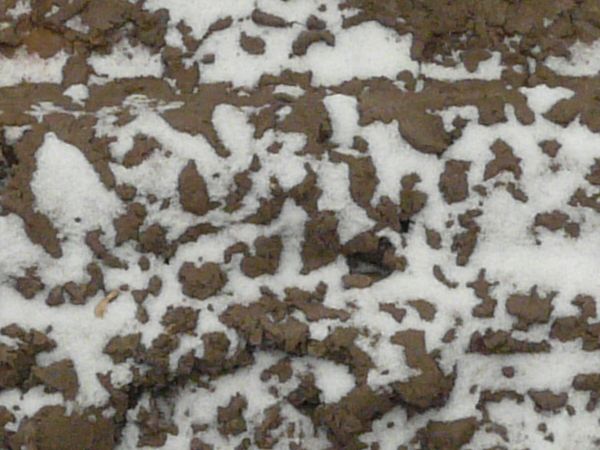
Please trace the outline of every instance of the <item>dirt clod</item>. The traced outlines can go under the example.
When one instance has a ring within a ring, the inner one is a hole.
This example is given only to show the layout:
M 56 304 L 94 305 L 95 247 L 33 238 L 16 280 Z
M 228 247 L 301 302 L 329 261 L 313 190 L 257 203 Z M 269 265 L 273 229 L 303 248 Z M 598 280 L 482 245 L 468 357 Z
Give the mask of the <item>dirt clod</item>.
M 478 421 L 474 416 L 447 422 L 429 421 L 426 427 L 417 432 L 417 437 L 423 449 L 432 450 L 459 450 L 469 443 L 479 427 Z
M 552 300 L 556 294 L 555 292 L 550 293 L 544 297 L 540 296 L 537 290 L 537 286 L 533 286 L 530 290 L 529 294 L 516 293 L 509 296 L 506 303 L 506 308 L 509 314 L 516 316 L 518 320 L 514 327 L 518 330 L 527 330 L 530 325 L 538 323 L 547 323 L 553 308 L 551 304 Z
M 279 267 L 279 263 L 283 246 L 282 240 L 280 236 L 274 236 L 270 237 L 260 236 L 254 242 L 255 255 L 246 255 L 242 260 L 241 265 L 241 269 L 246 276 L 253 278 L 267 274 L 274 275 Z
M 244 51 L 252 55 L 260 55 L 265 53 L 265 41 L 261 38 L 256 36 L 252 36 L 242 32 L 240 36 L 240 45 Z
M 43 406 L 34 415 L 22 422 L 17 432 L 10 440 L 11 444 L 14 448 L 21 448 L 26 445 L 45 450 L 76 449 L 92 448 L 96 450 L 112 450 L 116 443 L 116 428 L 112 420 L 104 417 L 100 411 L 90 410 L 79 413 L 68 414 L 63 406 Z
M 445 201 L 449 204 L 460 202 L 465 200 L 468 196 L 468 171 L 470 167 L 470 162 L 459 160 L 450 160 L 445 163 L 445 171 L 441 174 L 438 186 L 443 196 Z
M 77 374 L 74 367 L 73 361 L 69 359 L 64 359 L 44 367 L 34 366 L 32 369 L 32 375 L 33 379 L 40 382 L 45 385 L 50 392 L 56 391 L 61 392 L 66 400 L 74 400 L 79 390 L 79 384 Z
M 341 248 L 339 237 L 337 231 L 338 221 L 335 215 L 332 211 L 324 211 L 314 215 L 316 216 L 306 223 L 304 233 L 304 241 L 302 245 L 302 258 L 303 264 L 302 273 L 308 273 L 332 262 L 336 259 Z
M 206 214 L 211 208 L 211 204 L 206 183 L 203 177 L 199 174 L 195 161 L 189 161 L 180 173 L 178 181 L 179 197 L 182 208 L 186 211 L 199 216 Z
M 182 289 L 184 294 L 199 300 L 204 300 L 218 293 L 224 287 L 227 282 L 227 277 L 218 264 L 209 262 L 197 267 L 192 262 L 185 262 L 181 267 L 178 273 L 179 280 L 182 285 Z
M 223 435 L 230 436 L 236 436 L 243 432 L 248 428 L 242 412 L 247 408 L 247 401 L 245 397 L 239 394 L 237 394 L 231 398 L 227 406 L 218 408 L 218 414 L 219 430 Z

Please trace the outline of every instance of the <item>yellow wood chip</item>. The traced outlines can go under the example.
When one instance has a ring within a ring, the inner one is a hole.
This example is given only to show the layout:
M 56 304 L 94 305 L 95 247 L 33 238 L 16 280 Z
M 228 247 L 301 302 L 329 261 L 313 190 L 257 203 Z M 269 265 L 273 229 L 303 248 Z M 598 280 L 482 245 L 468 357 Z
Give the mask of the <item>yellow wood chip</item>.
M 107 296 L 98 303 L 95 308 L 95 316 L 101 318 L 103 317 L 107 309 L 109 303 L 110 303 L 117 298 L 119 294 L 119 290 L 114 290 L 109 292 Z

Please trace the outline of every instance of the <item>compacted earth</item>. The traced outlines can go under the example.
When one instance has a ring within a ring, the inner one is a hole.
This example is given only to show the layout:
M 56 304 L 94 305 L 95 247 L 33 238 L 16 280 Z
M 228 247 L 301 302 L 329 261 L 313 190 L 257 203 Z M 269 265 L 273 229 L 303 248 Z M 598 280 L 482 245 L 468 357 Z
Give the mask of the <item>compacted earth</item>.
M 588 450 L 600 448 L 600 320 L 597 309 L 600 288 L 600 3 L 596 0 L 0 0 L 0 448 L 9 450 L 210 449 L 371 450 Z

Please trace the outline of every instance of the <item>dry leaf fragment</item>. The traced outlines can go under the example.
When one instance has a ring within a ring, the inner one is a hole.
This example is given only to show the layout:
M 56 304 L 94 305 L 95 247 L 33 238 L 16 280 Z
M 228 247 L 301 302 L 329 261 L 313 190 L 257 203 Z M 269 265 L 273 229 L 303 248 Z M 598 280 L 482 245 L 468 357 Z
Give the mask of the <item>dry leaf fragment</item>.
M 94 311 L 96 317 L 102 318 L 107 310 L 108 304 L 117 298 L 119 294 L 119 290 L 113 290 L 97 304 Z

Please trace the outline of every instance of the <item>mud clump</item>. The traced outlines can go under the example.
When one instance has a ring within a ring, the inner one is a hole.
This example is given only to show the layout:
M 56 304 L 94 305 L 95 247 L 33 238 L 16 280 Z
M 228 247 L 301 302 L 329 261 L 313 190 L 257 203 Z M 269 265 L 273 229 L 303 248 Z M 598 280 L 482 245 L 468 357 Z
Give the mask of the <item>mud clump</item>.
M 228 373 L 237 368 L 247 366 L 253 362 L 253 358 L 250 352 L 245 348 L 241 348 L 233 350 L 233 356 L 230 357 L 228 353 L 231 345 L 229 338 L 222 332 L 211 332 L 202 335 L 202 342 L 204 346 L 204 352 L 203 357 L 194 361 L 194 368 L 201 373 L 206 374 L 211 377 L 216 377 L 223 374 Z
M 169 306 L 166 311 L 161 320 L 161 324 L 165 327 L 168 333 L 175 334 L 185 333 L 188 334 L 194 334 L 197 325 L 199 312 L 190 307 L 183 307 L 185 306 L 177 307 Z
M 167 230 L 159 224 L 152 224 L 139 233 L 139 238 L 140 250 L 144 253 L 151 253 L 157 256 L 163 256 L 168 258 L 171 254 L 173 250 L 167 240 Z
M 534 227 L 543 227 L 553 232 L 563 229 L 566 235 L 574 238 L 578 237 L 580 233 L 580 227 L 578 223 L 568 220 L 570 219 L 569 215 L 559 210 L 554 210 L 549 212 L 537 214 L 534 219 Z
M 336 152 L 330 152 L 332 162 L 344 162 L 348 165 L 350 181 L 350 193 L 353 199 L 358 205 L 367 210 L 370 209 L 372 199 L 379 181 L 377 174 L 376 169 L 370 156 L 358 158 Z
M 25 446 L 42 450 L 67 450 L 85 449 L 112 450 L 116 444 L 116 438 L 117 430 L 112 420 L 104 417 L 101 412 L 93 409 L 82 413 L 67 414 L 66 409 L 61 406 L 43 406 L 33 416 L 23 421 L 18 430 L 9 440 L 11 448 L 21 448 Z
M 202 216 L 209 212 L 212 206 L 210 200 L 206 183 L 203 177 L 199 174 L 195 161 L 189 161 L 180 173 L 178 181 L 179 196 L 181 205 L 184 210 L 198 216 Z
M 12 389 L 18 387 L 24 388 L 29 381 L 33 368 L 36 367 L 36 357 L 39 353 L 51 351 L 56 347 L 56 343 L 44 334 L 36 330 L 31 330 L 27 332 L 18 325 L 14 324 L 1 329 L 0 334 L 16 341 L 12 346 L 4 343 L 0 343 L 0 389 Z
M 160 145 L 154 138 L 149 138 L 146 136 L 138 134 L 134 138 L 134 144 L 132 148 L 124 157 L 122 163 L 124 167 L 129 168 L 137 166 L 141 164 L 153 154 Z
M 459 283 L 455 281 L 451 281 L 445 274 L 442 269 L 441 266 L 436 264 L 432 268 L 432 272 L 435 279 L 450 289 L 454 289 L 458 287 Z
M 328 24 L 323 20 L 314 15 L 310 15 L 306 21 L 306 25 L 307 29 L 312 30 L 324 30 Z
M 585 179 L 592 185 L 596 186 L 600 185 L 600 159 L 595 159 L 593 164 L 590 168 L 590 172 L 586 175 Z
M 262 11 L 258 9 L 254 9 L 251 15 L 252 21 L 258 25 L 269 27 L 280 28 L 286 27 L 290 25 L 282 18 L 278 16 Z
M 308 354 L 315 357 L 328 359 L 337 363 L 347 365 L 357 380 L 357 384 L 363 384 L 366 380 L 369 370 L 375 366 L 370 356 L 357 345 L 355 341 L 359 338 L 360 332 L 356 328 L 348 327 L 336 327 L 324 340 L 310 340 L 308 347 Z
M 513 401 L 518 404 L 522 404 L 525 400 L 525 396 L 513 390 L 506 389 L 498 390 L 492 390 L 484 389 L 479 394 L 479 399 L 477 403 L 476 408 L 482 412 L 484 422 L 490 422 L 490 414 L 487 407 L 488 403 L 499 403 L 508 400 Z
M 551 304 L 552 299 L 558 294 L 554 292 L 550 293 L 544 298 L 540 296 L 537 290 L 537 286 L 533 286 L 528 294 L 524 294 L 516 293 L 509 296 L 506 303 L 506 308 L 508 313 L 517 317 L 518 321 L 514 326 L 515 329 L 525 331 L 533 324 L 548 322 L 553 308 Z
M 426 242 L 429 247 L 435 250 L 440 250 L 442 247 L 442 238 L 440 233 L 434 229 L 426 228 Z
M 371 276 L 363 274 L 347 274 L 342 277 L 342 283 L 345 289 L 350 289 L 354 288 L 357 289 L 364 289 L 369 287 L 373 284 L 375 280 Z
M 453 372 L 445 375 L 432 355 L 426 351 L 424 331 L 410 329 L 405 331 L 398 331 L 391 339 L 392 343 L 404 347 L 407 364 L 412 368 L 419 370 L 421 374 L 411 377 L 406 381 L 393 382 L 391 386 L 408 410 L 409 414 L 424 411 L 433 407 L 439 407 L 445 404 L 454 386 L 456 375 L 456 366 Z
M 208 444 L 197 437 L 194 437 L 190 443 L 190 450 L 214 450 L 214 446 Z
M 379 310 L 387 313 L 392 316 L 392 317 L 396 322 L 401 323 L 406 315 L 406 309 L 397 307 L 394 303 L 379 303 Z
M 137 421 L 140 431 L 137 447 L 148 446 L 155 448 L 162 447 L 166 442 L 169 434 L 174 435 L 178 435 L 178 427 L 171 421 L 165 408 L 161 408 L 157 401 L 151 400 L 148 408 L 141 407 L 137 416 Z
M 305 274 L 331 263 L 336 259 L 341 249 L 341 246 L 337 230 L 338 222 L 334 212 L 330 211 L 322 211 L 306 222 L 304 233 L 304 240 L 301 253 L 303 264 L 301 272 Z
M 600 205 L 599 196 L 596 194 L 588 195 L 585 189 L 579 187 L 573 194 L 568 204 L 575 207 L 580 206 L 591 209 L 597 212 L 600 212 Z
M 241 270 L 247 277 L 254 278 L 265 274 L 274 275 L 278 268 L 283 246 L 282 240 L 280 236 L 267 237 L 263 236 L 256 239 L 254 242 L 255 255 L 249 255 L 244 257 L 241 263 Z
M 191 262 L 186 262 L 181 267 L 178 273 L 179 280 L 182 285 L 182 289 L 184 294 L 199 300 L 204 300 L 218 293 L 224 287 L 227 282 L 227 277 L 218 264 L 210 262 L 197 267 Z
M 484 180 L 488 180 L 497 176 L 502 172 L 511 172 L 517 181 L 522 176 L 522 170 L 520 165 L 521 159 L 515 156 L 512 147 L 498 138 L 492 145 L 490 149 L 496 157 L 486 165 L 484 172 Z
M 426 426 L 417 432 L 416 438 L 424 450 L 459 450 L 469 443 L 479 427 L 478 420 L 474 417 L 467 418 L 446 422 L 429 421 Z
M 85 237 L 85 244 L 91 249 L 94 254 L 94 256 L 101 260 L 106 267 L 128 269 L 128 264 L 112 254 L 102 242 L 101 237 L 103 233 L 102 230 L 95 230 L 87 233 Z
M 295 201 L 297 205 L 301 207 L 310 215 L 315 214 L 318 210 L 317 203 L 322 194 L 322 190 L 318 187 L 318 177 L 316 173 L 307 162 L 304 167 L 306 172 L 306 175 L 303 180 L 289 191 L 289 196 Z
M 288 353 L 301 355 L 306 354 L 309 334 L 307 325 L 292 317 L 288 317 L 288 309 L 286 305 L 278 300 L 271 292 L 263 291 L 263 295 L 255 302 L 247 306 L 235 305 L 228 307 L 220 317 L 221 321 L 228 326 L 234 328 L 247 340 L 250 345 L 266 349 L 279 349 Z
M 13 147 L 7 144 L 3 134 L 0 134 L 0 188 L 4 187 L 9 177 L 13 171 L 13 167 L 17 165 L 19 161 L 16 155 Z
M 590 323 L 588 319 L 597 317 L 595 301 L 592 297 L 584 295 L 578 295 L 571 303 L 579 308 L 580 312 L 578 315 L 565 316 L 556 318 L 552 324 L 550 332 L 550 337 L 564 342 L 582 339 L 582 349 L 585 351 L 594 351 L 600 348 L 600 326 L 598 322 Z
M 24 276 L 18 277 L 16 279 L 15 288 L 24 298 L 29 299 L 34 298 L 36 294 L 43 290 L 46 287 L 37 274 L 35 267 L 31 267 L 26 269 Z
M 443 173 L 441 174 L 438 186 L 443 196 L 445 201 L 449 204 L 460 202 L 465 200 L 468 196 L 468 192 L 469 188 L 468 183 L 468 171 L 470 167 L 470 162 L 458 160 L 450 160 L 445 163 L 445 167 Z
M 358 439 L 358 435 L 371 430 L 371 423 L 393 407 L 393 403 L 385 396 L 377 394 L 367 386 L 362 386 L 354 389 L 340 401 L 331 405 L 321 405 L 316 408 L 313 415 L 314 419 L 317 423 L 325 426 L 333 442 L 340 448 L 353 449 L 364 448 Z
M 534 342 L 522 340 L 512 337 L 511 333 L 503 330 L 494 331 L 488 328 L 483 335 L 478 331 L 474 332 L 471 337 L 468 350 L 469 352 L 480 353 L 484 355 L 501 354 L 530 353 L 545 353 L 550 352 L 551 348 L 550 344 L 546 341 Z
M 263 412 L 264 417 L 263 421 L 258 425 L 254 434 L 254 440 L 259 448 L 272 448 L 278 443 L 279 439 L 272 436 L 271 432 L 279 427 L 283 422 L 281 415 L 281 408 L 278 404 L 267 408 Z
M 67 300 L 72 304 L 77 305 L 84 305 L 92 297 L 100 291 L 105 289 L 103 272 L 97 263 L 92 262 L 85 268 L 90 280 L 79 283 L 70 281 L 61 286 L 54 287 L 50 292 L 46 302 L 49 306 L 57 306 Z
M 515 374 L 515 370 L 513 366 L 506 366 L 501 369 L 503 376 L 505 376 L 507 378 L 513 378 Z
M 596 373 L 581 373 L 574 377 L 572 384 L 573 388 L 578 391 L 585 391 L 589 392 L 589 400 L 585 408 L 589 411 L 594 411 L 600 398 L 600 374 Z
M 73 361 L 69 359 L 64 359 L 44 367 L 34 366 L 32 369 L 32 378 L 34 382 L 39 382 L 45 385 L 49 392 L 61 392 L 66 400 L 74 400 L 79 389 L 79 384 L 77 374 L 74 367 Z
M 445 152 L 452 141 L 451 135 L 445 131 L 441 118 L 426 111 L 418 102 L 411 92 L 403 92 L 389 81 L 379 79 L 369 83 L 370 89 L 366 89 L 358 96 L 360 117 L 360 124 L 365 126 L 377 120 L 387 123 L 397 119 L 399 132 L 408 143 L 418 151 L 426 154 L 439 155 Z
M 318 321 L 324 319 L 338 319 L 345 323 L 350 317 L 350 313 L 342 309 L 337 309 L 326 307 L 323 303 L 327 287 L 323 284 L 320 284 L 315 292 L 310 292 L 295 288 L 288 288 L 284 289 L 286 296 L 284 300 L 286 303 L 303 312 L 308 321 Z
M 495 282 L 489 282 L 486 278 L 486 269 L 480 269 L 477 279 L 471 282 L 467 283 L 467 287 L 472 289 L 477 297 L 483 301 L 481 303 L 473 307 L 472 314 L 474 317 L 485 318 L 490 318 L 494 316 L 497 300 L 490 295 L 490 290 L 499 283 Z
M 145 220 L 147 213 L 145 206 L 140 203 L 132 203 L 127 206 L 126 213 L 120 216 L 113 221 L 113 224 L 116 232 L 115 243 L 118 246 L 130 240 L 139 240 L 139 230 Z
M 10 432 L 4 427 L 8 424 L 13 424 L 16 420 L 15 416 L 9 411 L 9 409 L 3 406 L 0 406 L 0 444 L 8 446 L 7 442 Z
M 568 399 L 568 394 L 564 393 L 556 394 L 549 390 L 529 390 L 528 394 L 534 402 L 536 409 L 543 411 L 548 411 L 557 412 L 566 406 Z
M 307 416 L 311 416 L 314 412 L 320 402 L 321 390 L 316 385 L 316 380 L 314 374 L 310 373 L 300 375 L 300 382 L 297 388 L 288 394 L 287 399 L 290 404 Z
M 547 155 L 552 158 L 556 157 L 561 147 L 561 145 L 558 141 L 554 140 L 545 140 L 539 143 L 539 144 L 543 152 Z
M 323 42 L 329 46 L 335 46 L 335 36 L 330 31 L 324 30 L 308 30 L 301 32 L 292 44 L 292 53 L 297 56 L 302 56 L 306 54 L 310 46 L 319 42 Z
M 342 280 L 345 288 L 365 288 L 387 277 L 394 271 L 404 271 L 407 265 L 406 257 L 400 256 L 396 256 L 396 249 L 386 237 L 378 237 L 372 232 L 364 232 L 357 235 L 343 245 L 341 252 L 346 258 L 346 262 L 349 268 L 350 273 L 344 276 Z
M 178 48 L 168 47 L 163 50 L 162 57 L 165 67 L 165 76 L 174 80 L 177 87 L 182 93 L 188 94 L 193 92 L 194 88 L 198 83 L 200 76 L 199 64 L 195 62 L 188 67 L 182 62 L 183 56 L 183 52 Z
M 285 357 L 270 367 L 264 370 L 261 374 L 261 380 L 266 381 L 270 380 L 274 376 L 276 376 L 279 382 L 283 383 L 292 378 L 293 372 L 290 359 Z
M 115 364 L 119 364 L 136 355 L 142 349 L 141 344 L 141 334 L 138 333 L 120 336 L 115 336 L 111 338 L 104 348 L 103 352 L 109 356 Z
M 234 181 L 235 188 L 230 190 L 230 192 L 225 200 L 226 204 L 224 210 L 229 213 L 235 212 L 243 206 L 243 199 L 251 190 L 253 183 L 249 173 L 249 171 L 243 171 L 234 175 L 233 181 Z
M 416 310 L 420 318 L 423 320 L 430 322 L 434 320 L 437 310 L 434 304 L 423 299 L 418 299 L 414 300 L 411 300 L 406 303 Z
M 252 55 L 260 55 L 265 53 L 265 42 L 262 38 L 248 35 L 243 31 L 240 36 L 240 45 L 245 52 Z
M 456 264 L 459 266 L 466 266 L 475 249 L 478 239 L 479 234 L 481 230 L 480 226 L 476 223 L 475 218 L 482 214 L 481 210 L 476 209 L 474 210 L 469 210 L 459 216 L 459 221 L 461 226 L 467 230 L 456 234 L 455 234 L 452 241 L 451 250 L 456 253 Z
M 247 408 L 248 403 L 245 397 L 239 394 L 233 396 L 227 406 L 218 408 L 218 412 L 219 432 L 225 436 L 236 436 L 247 430 L 247 425 L 242 412 Z
M 286 197 L 285 193 L 275 178 L 271 178 L 271 198 L 263 198 L 259 199 L 259 206 L 255 213 L 248 216 L 245 220 L 245 222 L 258 225 L 265 225 L 269 224 L 279 216 L 283 208 Z
M 414 188 L 421 180 L 420 176 L 415 173 L 404 176 L 401 180 L 400 205 L 400 212 L 399 216 L 400 224 L 400 231 L 407 232 L 408 224 L 412 222 L 412 218 L 424 208 L 426 204 L 428 195 L 424 192 Z
M 45 129 L 43 125 L 38 125 L 24 134 L 23 138 L 11 146 L 11 150 L 3 149 L 3 158 L 11 168 L 11 175 L 6 185 L 2 187 L 0 198 L 0 205 L 4 211 L 15 214 L 23 220 L 23 228 L 30 241 L 41 246 L 51 256 L 57 259 L 63 257 L 62 246 L 59 237 L 58 230 L 48 217 L 34 208 L 35 199 L 30 184 L 37 165 L 35 154 L 36 150 L 43 142 Z M 8 110 L 14 110 L 16 105 L 12 103 Z

